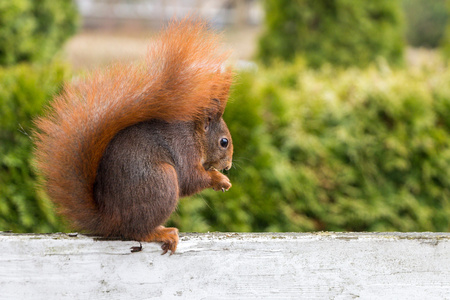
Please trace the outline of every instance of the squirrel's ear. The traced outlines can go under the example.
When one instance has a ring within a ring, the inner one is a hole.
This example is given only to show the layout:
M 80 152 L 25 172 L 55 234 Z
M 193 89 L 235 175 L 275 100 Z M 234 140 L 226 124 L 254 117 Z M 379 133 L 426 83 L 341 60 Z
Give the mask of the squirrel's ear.
M 223 113 L 223 110 L 221 106 L 221 101 L 217 98 L 212 98 L 211 101 L 210 107 L 208 111 L 207 115 L 212 119 L 220 118 Z
M 211 100 L 211 104 L 209 108 L 207 109 L 204 124 L 204 128 L 205 132 L 209 130 L 210 126 L 210 124 L 212 121 L 217 119 L 221 117 L 222 113 L 221 114 L 220 100 L 216 98 L 214 98 Z
M 208 116 L 205 121 L 204 128 L 205 132 L 209 131 L 211 121 L 213 120 Z

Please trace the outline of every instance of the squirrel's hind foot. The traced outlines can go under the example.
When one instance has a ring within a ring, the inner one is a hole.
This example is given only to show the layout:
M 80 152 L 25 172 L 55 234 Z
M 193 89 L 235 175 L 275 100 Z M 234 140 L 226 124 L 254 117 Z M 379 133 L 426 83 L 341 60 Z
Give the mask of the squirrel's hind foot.
M 179 239 L 178 234 L 178 229 L 173 227 L 167 228 L 163 226 L 159 226 L 154 229 L 152 233 L 151 233 L 143 239 L 143 241 L 150 242 L 161 242 L 163 243 L 161 247 L 163 251 L 162 255 L 166 254 L 169 250 L 171 251 L 170 255 L 172 255 L 176 250 Z

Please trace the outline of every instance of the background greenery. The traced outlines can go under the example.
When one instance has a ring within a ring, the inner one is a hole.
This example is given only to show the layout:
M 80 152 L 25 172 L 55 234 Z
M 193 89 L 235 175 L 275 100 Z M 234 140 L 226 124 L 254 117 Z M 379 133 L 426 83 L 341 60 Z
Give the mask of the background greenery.
M 183 199 L 169 222 L 184 231 L 277 231 L 348 230 L 449 231 L 450 226 L 450 68 L 448 63 L 438 57 L 420 68 L 403 63 L 405 42 L 416 46 L 439 47 L 450 56 L 450 30 L 449 18 L 441 18 L 444 0 L 429 1 L 423 0 L 372 1 L 365 6 L 351 0 L 317 1 L 311 0 L 279 1 L 267 0 L 265 4 L 267 15 L 266 28 L 261 38 L 259 58 L 268 65 L 258 67 L 257 71 L 239 71 L 225 116 L 233 137 L 235 146 L 234 167 L 228 172 L 234 186 L 226 194 L 209 190 L 188 199 Z M 78 17 L 71 1 L 19 1 L 0 1 L 0 39 L 7 42 L 0 43 L 0 138 L 0 230 L 12 230 L 16 232 L 50 232 L 66 229 L 49 200 L 38 186 L 39 181 L 33 168 L 32 145 L 29 135 L 33 126 L 32 119 L 41 114 L 46 104 L 73 75 L 65 64 L 54 58 L 62 44 L 76 29 Z M 417 16 L 416 11 L 426 12 Z
M 12 230 L 16 232 L 49 232 L 63 229 L 61 220 L 57 217 L 49 200 L 38 186 L 39 181 L 32 166 L 32 154 L 33 144 L 29 135 L 33 126 L 32 120 L 43 111 L 44 107 L 53 96 L 60 91 L 64 80 L 69 80 L 68 66 L 53 59 L 66 39 L 76 32 L 79 17 L 74 3 L 70 0 L 53 1 L 49 0 L 16 0 L 12 1 L 0 1 L 0 166 L 0 230 Z
M 442 45 L 442 51 L 447 60 L 450 60 L 450 1 L 448 0 L 447 1 L 447 24 L 443 39 L 441 43 Z
M 37 186 L 38 181 L 32 165 L 32 155 L 33 143 L 29 135 L 32 127 L 32 119 L 42 112 L 45 105 L 60 88 L 64 80 L 68 80 L 67 66 L 54 62 L 48 65 L 28 65 L 24 64 L 6 68 L 0 68 L 0 154 L 0 230 L 12 230 L 16 232 L 47 232 L 62 229 L 59 219 L 55 217 L 54 210 L 47 197 Z
M 406 27 L 406 38 L 409 45 L 416 47 L 421 47 L 434 48 L 440 46 L 448 19 L 448 13 L 446 5 L 447 0 L 435 0 L 431 1 L 425 0 L 402 0 L 403 9 L 404 9 L 407 26 Z
M 70 36 L 75 33 L 77 26 L 79 17 L 74 4 L 72 0 L 41 0 L 37 1 L 33 0 L 22 0 L 6 1 L 4 0 L 0 2 L 0 65 L 12 65 L 19 62 L 33 62 L 47 60 L 51 59 L 55 53 L 59 50 L 63 43 Z
M 356 1 L 351 0 L 268 0 L 264 1 L 266 13 L 266 29 L 261 38 L 258 56 L 262 62 L 268 64 L 277 58 L 290 62 L 294 60 L 297 55 L 305 55 L 309 66 L 318 67 L 325 63 L 329 63 L 339 66 L 350 66 L 355 65 L 363 67 L 381 57 L 393 64 L 400 64 L 403 60 L 403 48 L 404 44 L 402 36 L 403 22 L 399 0 Z

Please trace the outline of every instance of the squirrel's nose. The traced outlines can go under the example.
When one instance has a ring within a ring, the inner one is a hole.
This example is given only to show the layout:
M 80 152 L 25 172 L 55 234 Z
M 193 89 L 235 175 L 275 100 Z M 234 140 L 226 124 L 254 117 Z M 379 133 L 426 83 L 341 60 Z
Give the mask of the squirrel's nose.
M 232 162 L 230 162 L 225 168 L 224 170 L 228 170 L 227 171 L 231 168 L 232 164 Z

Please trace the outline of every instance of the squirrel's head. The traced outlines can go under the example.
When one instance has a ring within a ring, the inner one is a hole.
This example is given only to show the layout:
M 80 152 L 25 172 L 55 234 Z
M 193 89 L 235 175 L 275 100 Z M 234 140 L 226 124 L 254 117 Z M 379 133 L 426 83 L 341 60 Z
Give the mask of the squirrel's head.
M 225 122 L 222 117 L 223 113 L 223 109 L 220 109 L 220 101 L 216 99 L 211 100 L 216 103 L 208 112 L 205 117 L 204 123 L 201 129 L 204 135 L 204 146 L 205 154 L 203 166 L 206 170 L 213 168 L 220 170 L 228 170 L 231 168 L 232 162 L 233 147 L 231 135 Z

